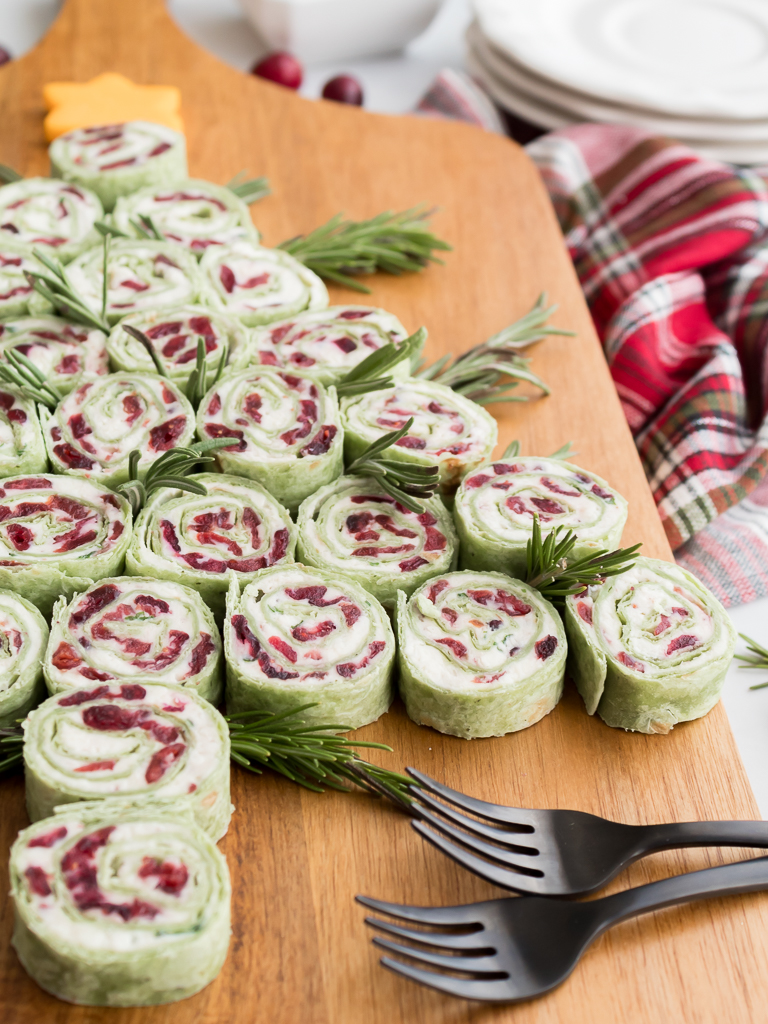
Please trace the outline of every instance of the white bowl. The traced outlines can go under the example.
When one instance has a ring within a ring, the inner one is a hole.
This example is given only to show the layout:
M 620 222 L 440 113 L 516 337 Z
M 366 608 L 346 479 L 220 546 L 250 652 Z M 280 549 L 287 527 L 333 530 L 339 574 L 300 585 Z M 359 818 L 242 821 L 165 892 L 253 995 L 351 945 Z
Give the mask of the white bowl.
M 243 11 L 272 50 L 286 50 L 308 63 L 344 60 L 398 51 L 426 29 L 442 4 L 442 0 L 240 0 Z

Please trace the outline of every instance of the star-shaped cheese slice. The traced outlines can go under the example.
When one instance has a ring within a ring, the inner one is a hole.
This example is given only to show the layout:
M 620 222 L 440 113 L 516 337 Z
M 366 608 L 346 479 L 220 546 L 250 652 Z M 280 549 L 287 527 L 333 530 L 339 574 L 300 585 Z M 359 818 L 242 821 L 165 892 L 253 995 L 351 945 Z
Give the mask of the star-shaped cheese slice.
M 78 128 L 140 120 L 161 124 L 183 133 L 183 123 L 180 116 L 181 96 L 180 90 L 174 86 L 138 85 L 119 73 L 108 72 L 98 76 L 85 83 L 55 82 L 46 84 L 43 89 L 43 98 L 49 112 L 44 121 L 45 136 L 49 142 L 62 134 Z

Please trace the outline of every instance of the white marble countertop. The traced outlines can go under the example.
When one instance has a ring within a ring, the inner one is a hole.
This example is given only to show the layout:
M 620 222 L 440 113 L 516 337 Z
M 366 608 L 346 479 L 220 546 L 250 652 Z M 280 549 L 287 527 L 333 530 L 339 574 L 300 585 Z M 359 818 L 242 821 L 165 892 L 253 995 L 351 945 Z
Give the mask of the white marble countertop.
M 319 96 L 324 82 L 338 73 L 355 74 L 364 86 L 367 109 L 400 114 L 413 108 L 442 67 L 462 68 L 464 50 L 463 33 L 470 20 L 470 0 L 445 0 L 444 7 L 428 30 L 401 54 L 307 67 L 301 93 L 310 98 Z M 750 692 L 751 683 L 768 681 L 768 673 L 748 672 L 733 665 L 729 673 L 723 699 L 744 764 L 763 817 L 768 817 L 768 689 Z M 237 68 L 247 71 L 266 49 L 242 13 L 237 0 L 170 0 L 169 9 L 182 28 L 197 42 Z M 0 0 L 0 44 L 19 57 L 41 37 L 59 9 L 59 0 Z M 768 646 L 768 598 L 730 610 L 738 630 Z

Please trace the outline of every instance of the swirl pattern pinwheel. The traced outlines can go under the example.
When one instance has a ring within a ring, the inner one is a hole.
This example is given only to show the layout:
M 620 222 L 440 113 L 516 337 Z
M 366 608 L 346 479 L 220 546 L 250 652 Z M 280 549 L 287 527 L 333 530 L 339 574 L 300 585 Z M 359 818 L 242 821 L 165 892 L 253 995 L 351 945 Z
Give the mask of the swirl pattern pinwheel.
M 237 317 L 249 327 L 291 317 L 305 310 L 325 309 L 329 302 L 327 290 L 321 278 L 284 251 L 261 247 L 249 241 L 242 241 L 229 246 L 216 246 L 208 248 L 202 258 L 200 268 L 206 282 L 210 304 Z
M 143 332 L 149 340 L 168 377 L 178 383 L 186 382 L 196 365 L 198 339 L 202 338 L 205 346 L 206 375 L 212 384 L 223 354 L 227 360 L 244 345 L 246 332 L 237 321 L 201 305 L 187 305 L 172 309 L 154 310 L 128 316 L 114 327 L 106 343 L 113 370 L 130 372 L 155 371 L 155 364 L 143 344 L 125 330 L 125 325 L 129 325 Z
M 372 392 L 343 400 L 341 406 L 348 462 L 358 457 L 367 446 L 388 432 L 402 428 L 411 416 L 414 421 L 409 433 L 400 439 L 387 453 L 387 457 L 420 464 L 438 466 L 441 491 L 451 494 L 464 476 L 489 458 L 497 439 L 498 429 L 495 420 L 480 406 L 447 387 L 428 380 L 408 379 L 392 388 Z
M 230 713 L 248 710 L 284 712 L 310 702 L 318 705 L 301 715 L 310 725 L 334 721 L 353 729 L 374 721 L 389 708 L 393 696 L 391 678 L 395 646 L 388 615 L 376 600 L 353 580 L 340 580 L 338 575 L 296 565 L 263 570 L 241 593 L 233 582 L 228 597 L 224 639 L 227 662 L 226 704 Z
M 87 686 L 95 682 L 131 682 L 143 677 L 193 688 L 201 696 L 215 704 L 220 700 L 222 691 L 220 636 L 212 614 L 195 590 L 177 583 L 141 577 L 117 577 L 99 581 L 68 604 L 61 598 L 53 612 L 51 635 L 44 662 L 45 679 L 50 693 L 55 693 L 77 686 Z
M 0 590 L 0 727 L 11 727 L 39 703 L 45 693 L 42 683 L 42 661 L 48 637 L 48 625 L 39 610 L 27 600 L 8 590 Z
M 193 995 L 216 977 L 226 957 L 230 934 L 230 882 L 226 862 L 212 840 L 169 801 L 146 801 L 141 807 L 119 800 L 67 809 L 21 832 L 11 851 L 11 889 L 17 918 L 12 942 L 26 971 L 48 992 L 70 1003 L 104 1006 L 142 1006 L 170 1002 Z
M 197 430 L 201 439 L 232 437 L 233 444 L 217 450 L 217 457 L 223 471 L 257 480 L 292 511 L 309 495 L 338 476 L 343 466 L 343 438 L 334 388 L 327 389 L 306 376 L 265 369 L 228 373 L 203 399 L 197 412 Z
M 74 323 L 55 316 L 17 318 L 0 323 L 0 358 L 7 359 L 8 350 L 15 349 L 32 362 L 44 375 L 47 381 L 62 395 L 69 392 L 82 374 L 105 375 L 110 371 L 104 332 Z
M 48 464 L 43 436 L 35 402 L 29 398 L 18 388 L 3 383 L 0 387 L 0 477 L 15 472 L 35 473 L 44 471 Z
M 256 572 L 274 565 L 292 562 L 296 543 L 294 526 L 287 511 L 259 484 L 239 477 L 213 473 L 194 474 L 190 479 L 203 485 L 207 492 L 205 496 L 167 489 L 157 492 L 137 520 L 127 558 L 127 572 L 136 575 L 149 575 L 161 579 L 170 579 L 194 588 L 218 616 L 223 615 L 226 593 L 233 572 L 241 588 L 253 578 Z
M 39 271 L 42 265 L 33 257 L 30 247 L 9 241 L 8 234 L 0 235 L 0 316 L 4 317 L 23 316 L 28 310 L 28 305 L 34 289 L 25 276 L 26 272 Z
M 26 178 L 0 187 L 0 238 L 27 246 L 47 250 L 65 263 L 100 241 L 100 237 L 94 225 L 103 215 L 102 205 L 97 195 L 86 188 L 51 178 Z
M 184 135 L 165 126 L 143 121 L 134 121 L 124 123 L 80 128 L 59 136 L 48 149 L 54 176 L 88 187 L 98 195 L 106 210 L 111 210 L 119 197 L 144 187 L 162 182 L 165 187 L 187 177 L 186 146 Z
M 467 738 L 504 735 L 533 725 L 554 708 L 562 694 L 567 648 L 564 630 L 557 612 L 537 591 L 502 574 L 463 571 L 448 574 L 426 582 L 407 602 L 404 594 L 399 594 L 397 617 L 401 692 L 409 715 L 417 723 L 430 726 L 442 732 Z
M 194 413 L 190 404 L 173 383 L 155 374 L 135 373 L 83 379 L 77 388 L 62 400 L 43 425 L 50 461 L 59 472 L 93 478 L 114 486 L 128 479 L 130 452 L 136 448 L 142 452 L 139 467 L 140 474 L 162 453 L 174 447 L 188 444 L 194 435 Z
M 189 807 L 200 827 L 217 840 L 225 833 L 231 816 L 229 789 L 229 733 L 225 720 L 213 706 L 189 688 L 145 681 L 128 683 L 93 683 L 90 688 L 79 686 L 47 698 L 24 722 L 24 755 L 27 808 L 32 821 L 48 817 L 58 805 L 118 796 L 136 799 L 146 796 L 172 798 L 179 807 Z
M 646 733 L 668 733 L 676 723 L 703 717 L 718 701 L 735 646 L 735 631 L 725 610 L 712 593 L 684 569 L 668 562 L 639 557 L 632 569 L 580 594 L 566 599 L 565 619 L 571 653 L 570 672 L 590 714 L 598 713 L 609 726 Z
M 209 246 L 231 245 L 241 240 L 259 244 L 259 234 L 252 222 L 248 208 L 242 200 L 228 188 L 200 180 L 187 180 L 170 187 L 165 183 L 142 189 L 118 200 L 113 215 L 114 225 L 125 234 L 138 235 L 136 224 L 142 225 L 141 217 L 149 217 L 156 230 L 170 241 L 189 249 L 200 257 Z
M 602 479 L 562 460 L 547 458 L 517 457 L 513 459 L 488 464 L 464 479 L 456 494 L 454 514 L 461 545 L 461 568 L 503 571 L 516 578 L 524 577 L 526 569 L 526 546 L 532 534 L 534 517 L 538 518 L 543 536 L 560 526 L 575 532 L 576 543 L 569 558 L 572 562 L 603 549 L 612 550 L 618 546 L 627 516 L 627 501 Z
M 322 488 L 304 502 L 299 510 L 297 558 L 303 564 L 336 571 L 342 575 L 356 580 L 388 609 L 393 607 L 399 590 L 409 595 L 426 580 L 454 568 L 458 549 L 452 518 L 438 497 L 425 501 L 423 513 L 413 513 L 385 492 L 374 479 L 345 476 Z
M 234 361 L 237 368 L 253 365 L 271 366 L 300 371 L 327 385 L 337 383 L 352 369 L 372 352 L 391 342 L 402 342 L 409 334 L 394 315 L 381 309 L 352 305 L 333 307 L 301 313 L 296 316 L 253 331 L 248 344 Z M 401 370 L 408 372 L 404 362 Z
M 88 588 L 96 580 L 118 574 L 123 567 L 126 550 L 131 538 L 131 516 L 128 501 L 106 488 L 75 477 L 49 474 L 42 476 L 18 476 L 0 480 L 0 586 L 21 594 L 48 616 L 57 597 L 69 597 Z

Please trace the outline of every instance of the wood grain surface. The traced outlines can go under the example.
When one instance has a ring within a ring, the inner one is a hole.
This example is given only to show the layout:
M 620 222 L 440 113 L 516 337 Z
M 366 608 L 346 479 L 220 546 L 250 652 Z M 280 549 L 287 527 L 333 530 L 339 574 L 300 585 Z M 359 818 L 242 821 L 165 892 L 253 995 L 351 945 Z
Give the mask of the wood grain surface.
M 242 169 L 269 176 L 275 193 L 252 209 L 267 245 L 316 226 L 340 210 L 355 218 L 426 202 L 439 208 L 434 228 L 454 245 L 443 266 L 407 278 L 373 278 L 373 300 L 397 314 L 409 328 L 428 325 L 430 358 L 473 345 L 525 312 L 544 288 L 560 306 L 555 322 L 578 331 L 576 339 L 550 339 L 535 350 L 533 368 L 552 385 L 552 397 L 524 405 L 498 406 L 500 449 L 517 436 L 528 454 L 545 454 L 573 439 L 582 465 L 607 477 L 631 502 L 625 542 L 643 541 L 646 554 L 667 558 L 670 553 L 602 354 L 542 184 L 525 154 L 511 142 L 465 125 L 381 116 L 327 102 L 312 102 L 226 67 L 191 43 L 171 21 L 159 0 L 70 0 L 46 39 L 26 57 L 0 70 L 0 160 L 27 174 L 47 173 L 41 86 L 52 79 L 83 80 L 112 69 L 141 82 L 180 85 L 192 174 L 223 183 Z M 671 910 L 625 923 L 598 941 L 566 984 L 546 998 L 517 1007 L 488 1007 L 456 1001 L 405 982 L 380 968 L 355 893 L 428 905 L 462 903 L 501 893 L 462 871 L 418 838 L 401 813 L 365 795 L 314 795 L 275 777 L 256 777 L 233 768 L 233 797 L 237 811 L 223 845 L 234 882 L 233 937 L 229 958 L 218 980 L 196 997 L 167 1008 L 124 1010 L 70 1007 L 46 995 L 23 973 L 9 944 L 12 922 L 6 870 L 8 846 L 26 821 L 21 778 L 0 782 L 0 1019 L 6 1024 L 416 1024 L 479 1022 L 490 1024 L 614 1024 L 656 1022 L 739 1024 L 767 1019 L 768 897 L 737 897 Z M 390 767 L 413 765 L 467 792 L 508 804 L 579 808 L 634 823 L 704 818 L 757 818 L 758 814 L 722 707 L 664 737 L 624 734 L 588 717 L 571 686 L 559 708 L 534 728 L 505 738 L 464 742 L 412 724 L 398 706 L 360 735 L 389 743 L 395 752 L 379 756 Z M 732 850 L 680 852 L 654 856 L 628 870 L 613 889 L 741 856 Z M 351 293 L 332 288 L 332 300 L 354 300 Z

